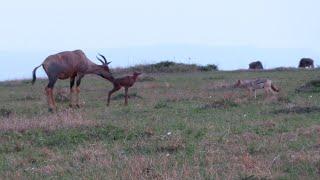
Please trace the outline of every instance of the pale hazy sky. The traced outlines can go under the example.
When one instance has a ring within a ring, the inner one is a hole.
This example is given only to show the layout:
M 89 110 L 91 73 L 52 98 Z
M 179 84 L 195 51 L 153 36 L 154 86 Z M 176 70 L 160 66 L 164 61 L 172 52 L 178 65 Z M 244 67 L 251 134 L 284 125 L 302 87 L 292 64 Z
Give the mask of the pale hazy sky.
M 0 8 L 0 52 L 56 52 L 65 50 L 82 49 L 86 51 L 95 52 L 102 49 L 171 44 L 203 45 L 217 47 L 236 47 L 241 46 L 257 48 L 300 48 L 309 50 L 320 54 L 320 0 L 158 0 L 112 0 L 30 0 L 26 1 L 18 0 L 2 0 Z M 41 63 L 42 59 L 35 62 Z

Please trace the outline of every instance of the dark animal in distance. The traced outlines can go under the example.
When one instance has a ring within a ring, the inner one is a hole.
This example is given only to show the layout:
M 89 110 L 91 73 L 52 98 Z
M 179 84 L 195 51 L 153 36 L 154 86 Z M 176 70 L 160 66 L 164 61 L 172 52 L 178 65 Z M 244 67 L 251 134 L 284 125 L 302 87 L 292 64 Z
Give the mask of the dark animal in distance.
M 100 76 L 106 79 L 110 79 L 112 76 L 109 70 L 108 64 L 110 64 L 103 55 L 100 54 L 98 55 L 104 59 L 97 58 L 103 65 L 98 65 L 89 60 L 86 56 L 83 51 L 79 50 L 74 51 L 66 51 L 51 55 L 46 58 L 41 65 L 40 65 L 33 69 L 33 77 L 32 84 L 34 84 L 36 80 L 36 70 L 41 66 L 42 66 L 48 76 L 49 82 L 45 89 L 49 110 L 50 111 L 56 110 L 56 105 L 55 100 L 53 96 L 53 89 L 55 84 L 58 79 L 64 80 L 70 78 L 70 107 L 80 107 L 79 103 L 79 99 L 80 87 L 81 79 L 87 74 L 95 74 Z M 76 88 L 73 87 L 76 80 Z M 77 97 L 73 98 L 74 93 Z
M 249 69 L 263 69 L 263 66 L 261 62 L 260 61 L 256 61 L 249 64 Z
M 314 68 L 314 61 L 312 59 L 308 58 L 302 58 L 299 63 L 299 68 Z
M 110 92 L 109 90 L 107 103 L 108 107 L 110 103 L 110 98 L 113 93 L 119 90 L 123 87 L 125 88 L 125 105 L 128 105 L 128 89 L 133 86 L 136 81 L 138 77 L 141 73 L 137 72 L 134 72 L 132 76 L 126 76 L 118 78 L 114 78 L 114 79 L 110 81 L 113 83 L 113 88 Z

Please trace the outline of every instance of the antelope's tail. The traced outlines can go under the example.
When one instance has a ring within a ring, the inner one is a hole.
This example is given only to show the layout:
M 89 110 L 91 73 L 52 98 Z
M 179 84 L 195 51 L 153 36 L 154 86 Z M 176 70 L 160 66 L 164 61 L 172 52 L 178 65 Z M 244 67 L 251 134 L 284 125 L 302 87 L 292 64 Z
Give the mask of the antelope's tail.
M 33 72 L 32 75 L 33 73 L 32 85 L 35 83 L 36 79 L 36 72 L 39 67 L 43 65 L 42 64 L 34 68 Z
M 273 91 L 277 92 L 281 91 L 279 89 L 272 84 L 271 83 L 271 87 Z

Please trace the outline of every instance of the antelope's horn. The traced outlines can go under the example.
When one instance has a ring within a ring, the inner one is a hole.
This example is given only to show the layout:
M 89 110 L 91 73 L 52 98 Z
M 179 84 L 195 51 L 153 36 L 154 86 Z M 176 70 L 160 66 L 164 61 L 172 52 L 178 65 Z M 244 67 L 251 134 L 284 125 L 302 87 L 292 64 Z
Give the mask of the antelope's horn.
M 104 66 L 105 62 L 102 60 L 101 60 L 97 55 L 96 57 Z
M 104 55 L 103 55 L 99 53 L 98 52 L 99 56 L 100 56 L 104 59 L 105 63 L 106 64 L 107 64 L 107 60 Z

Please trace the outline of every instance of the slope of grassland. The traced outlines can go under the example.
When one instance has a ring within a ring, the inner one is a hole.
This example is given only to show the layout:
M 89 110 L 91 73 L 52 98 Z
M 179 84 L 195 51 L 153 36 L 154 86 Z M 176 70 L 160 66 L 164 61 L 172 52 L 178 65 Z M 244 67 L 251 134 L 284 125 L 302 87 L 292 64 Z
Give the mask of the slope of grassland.
M 48 113 L 44 93 L 45 80 L 40 80 L 33 86 L 27 81 L 19 81 L 1 82 L 0 87 L 0 179 L 58 179 L 62 178 L 103 179 L 254 179 L 262 178 L 270 179 L 319 179 L 320 166 L 320 93 L 314 91 L 298 93 L 294 90 L 309 81 L 320 78 L 318 70 L 289 70 L 287 71 L 235 72 L 209 72 L 154 74 L 146 74 L 129 91 L 131 96 L 128 107 L 123 106 L 124 100 L 122 95 L 123 91 L 115 93 L 110 107 L 106 107 L 106 92 L 112 88 L 110 83 L 98 77 L 89 76 L 85 77 L 81 86 L 81 97 L 84 104 L 81 109 L 70 109 L 66 100 L 62 98 L 58 104 L 59 109 L 57 113 Z M 233 89 L 229 86 L 239 78 L 266 77 L 272 79 L 281 92 L 275 97 L 265 98 L 263 91 L 259 91 L 257 100 L 248 98 L 245 90 Z M 58 81 L 56 88 L 68 88 L 69 81 Z

